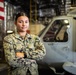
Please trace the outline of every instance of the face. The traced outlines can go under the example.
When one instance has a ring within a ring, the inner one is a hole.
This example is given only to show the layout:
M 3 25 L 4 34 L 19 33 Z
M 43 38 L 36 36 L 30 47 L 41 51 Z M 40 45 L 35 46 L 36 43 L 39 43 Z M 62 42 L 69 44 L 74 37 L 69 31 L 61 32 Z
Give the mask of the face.
M 22 16 L 18 17 L 18 18 L 15 24 L 16 24 L 16 25 L 18 32 L 26 32 L 28 30 L 29 26 L 29 20 L 27 16 Z

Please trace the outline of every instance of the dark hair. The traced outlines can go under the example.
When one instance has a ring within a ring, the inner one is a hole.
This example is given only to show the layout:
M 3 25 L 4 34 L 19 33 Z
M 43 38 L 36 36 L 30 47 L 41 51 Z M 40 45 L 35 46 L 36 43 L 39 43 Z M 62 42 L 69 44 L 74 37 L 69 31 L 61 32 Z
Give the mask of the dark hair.
M 17 13 L 15 17 L 15 21 L 17 21 L 18 17 L 23 16 L 27 16 L 28 18 L 28 15 L 24 12 L 20 12 L 18 13 Z

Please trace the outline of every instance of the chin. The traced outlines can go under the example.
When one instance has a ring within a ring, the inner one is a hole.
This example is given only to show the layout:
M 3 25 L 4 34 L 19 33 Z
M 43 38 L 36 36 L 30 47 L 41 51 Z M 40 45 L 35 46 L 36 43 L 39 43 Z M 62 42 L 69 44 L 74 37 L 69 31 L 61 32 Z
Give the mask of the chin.
M 28 30 L 19 30 L 19 32 L 26 32 Z

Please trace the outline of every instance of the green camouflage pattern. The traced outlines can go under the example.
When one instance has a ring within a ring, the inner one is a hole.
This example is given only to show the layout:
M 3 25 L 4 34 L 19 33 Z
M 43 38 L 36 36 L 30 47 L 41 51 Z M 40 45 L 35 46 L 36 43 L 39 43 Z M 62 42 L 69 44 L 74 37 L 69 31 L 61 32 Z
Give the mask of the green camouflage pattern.
M 32 75 L 38 75 L 38 66 L 36 61 L 39 60 L 43 59 L 44 55 L 45 57 L 46 52 L 45 48 L 41 41 L 40 42 L 40 38 L 38 36 L 30 34 L 27 33 L 25 37 L 26 38 L 22 38 L 18 33 L 12 33 L 14 34 L 10 34 L 5 37 L 3 43 L 4 50 L 5 56 L 5 58 L 7 62 L 11 67 L 16 68 L 12 70 L 11 71 L 11 75 L 27 75 L 27 71 L 29 70 L 31 74 Z M 28 58 L 20 58 L 16 57 L 15 53 L 17 52 L 22 52 L 26 53 L 27 57 Z

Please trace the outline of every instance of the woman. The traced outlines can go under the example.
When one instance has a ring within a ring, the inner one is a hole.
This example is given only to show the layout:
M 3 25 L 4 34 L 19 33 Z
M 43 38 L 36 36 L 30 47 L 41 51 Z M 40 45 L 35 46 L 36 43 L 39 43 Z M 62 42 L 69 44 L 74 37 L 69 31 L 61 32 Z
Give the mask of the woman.
M 29 27 L 29 19 L 27 15 L 23 12 L 17 14 L 15 19 L 15 23 L 17 30 L 18 31 L 12 34 L 7 35 L 4 39 L 3 45 L 4 47 L 5 57 L 8 64 L 12 67 L 13 67 L 13 69 L 11 73 L 11 75 L 27 75 L 27 71 L 29 71 L 31 75 L 38 75 L 38 66 L 36 62 L 36 60 L 40 60 L 41 59 L 45 56 L 46 52 L 44 46 L 41 42 L 39 37 L 35 35 L 29 34 L 28 35 L 27 31 Z

